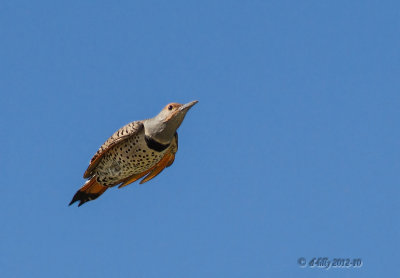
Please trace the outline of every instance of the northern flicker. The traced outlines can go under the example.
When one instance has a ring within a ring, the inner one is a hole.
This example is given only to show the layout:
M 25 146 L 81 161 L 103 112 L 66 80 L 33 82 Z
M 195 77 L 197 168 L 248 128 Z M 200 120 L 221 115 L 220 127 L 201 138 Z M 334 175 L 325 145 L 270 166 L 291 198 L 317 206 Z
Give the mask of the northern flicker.
M 103 144 L 92 158 L 88 167 L 83 176 L 88 181 L 77 191 L 69 205 L 79 200 L 78 206 L 97 198 L 109 188 L 117 185 L 121 188 L 144 177 L 139 184 L 147 182 L 156 176 L 167 167 L 171 166 L 174 161 L 176 153 L 178 149 L 178 136 L 177 131 L 189 109 L 199 101 L 193 101 L 186 104 L 171 103 L 164 107 L 160 113 L 153 118 L 145 120 L 132 122 L 124 126 L 118 130 Z

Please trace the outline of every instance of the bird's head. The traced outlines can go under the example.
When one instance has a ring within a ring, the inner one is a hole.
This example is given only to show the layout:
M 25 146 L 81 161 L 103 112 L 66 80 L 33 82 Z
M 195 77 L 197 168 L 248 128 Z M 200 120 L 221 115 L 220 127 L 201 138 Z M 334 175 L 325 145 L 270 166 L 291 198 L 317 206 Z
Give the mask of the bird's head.
M 187 103 L 188 104 L 171 103 L 165 106 L 162 110 L 157 116 L 157 118 L 161 121 L 168 124 L 177 125 L 176 129 L 179 127 L 183 120 L 186 114 L 191 107 L 195 105 L 198 101 L 196 101 L 198 100 Z
M 171 103 L 165 106 L 156 117 L 148 120 L 146 130 L 146 134 L 152 137 L 161 143 L 167 143 L 171 141 L 176 131 L 184 120 L 186 114 L 192 106 L 193 107 L 198 101 L 196 100 L 185 104 Z

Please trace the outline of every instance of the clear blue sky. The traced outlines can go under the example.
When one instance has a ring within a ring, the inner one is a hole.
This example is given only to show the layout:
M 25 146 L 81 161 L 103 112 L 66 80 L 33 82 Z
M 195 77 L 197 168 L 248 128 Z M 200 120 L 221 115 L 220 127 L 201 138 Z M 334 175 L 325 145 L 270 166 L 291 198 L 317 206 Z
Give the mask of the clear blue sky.
M 0 267 L 1 277 L 200 277 L 394 277 L 399 275 L 400 217 L 399 185 L 400 151 L 399 111 L 400 103 L 400 5 L 398 1 L 367 1 L 73 1 L 1 1 L 0 6 L 0 115 L 1 137 Z M 175 164 L 149 183 L 109 191 L 100 198 L 79 208 L 67 206 L 75 192 L 84 182 L 82 175 L 95 151 L 116 129 L 131 121 L 152 117 L 168 102 L 187 102 L 196 99 L 200 101 L 189 113 L 179 131 L 180 145 Z M 332 269 L 300 268 L 297 262 L 298 257 L 361 258 L 364 265 L 358 269 Z

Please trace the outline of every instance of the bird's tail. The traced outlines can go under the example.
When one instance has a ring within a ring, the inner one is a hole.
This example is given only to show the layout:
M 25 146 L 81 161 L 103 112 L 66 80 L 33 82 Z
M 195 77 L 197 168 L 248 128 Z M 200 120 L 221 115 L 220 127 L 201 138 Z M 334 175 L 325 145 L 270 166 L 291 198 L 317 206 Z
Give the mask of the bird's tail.
M 80 201 L 78 205 L 78 207 L 85 203 L 86 202 L 96 199 L 106 191 L 108 187 L 100 184 L 96 181 L 96 177 L 93 177 L 88 181 L 77 191 L 69 205 L 71 205 L 77 201 Z

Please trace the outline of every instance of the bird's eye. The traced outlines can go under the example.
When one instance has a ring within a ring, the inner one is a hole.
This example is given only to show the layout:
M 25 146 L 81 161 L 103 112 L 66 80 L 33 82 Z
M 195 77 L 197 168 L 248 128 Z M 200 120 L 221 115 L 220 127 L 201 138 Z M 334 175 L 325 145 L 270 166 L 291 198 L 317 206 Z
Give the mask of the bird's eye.
M 172 107 L 174 106 L 170 105 L 168 106 L 168 110 L 172 110 L 174 108 Z

